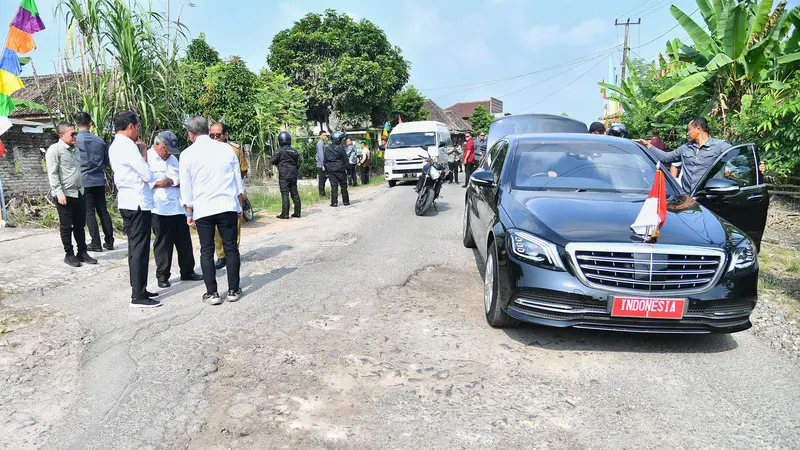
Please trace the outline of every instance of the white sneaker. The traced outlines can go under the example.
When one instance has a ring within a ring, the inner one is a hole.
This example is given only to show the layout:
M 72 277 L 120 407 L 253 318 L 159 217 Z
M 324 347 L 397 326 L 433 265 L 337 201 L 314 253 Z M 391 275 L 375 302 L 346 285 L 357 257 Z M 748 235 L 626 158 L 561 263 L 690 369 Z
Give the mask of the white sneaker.
M 230 302 L 235 302 L 237 301 L 241 298 L 242 292 L 241 288 L 236 290 L 229 290 L 227 296 L 227 301 Z

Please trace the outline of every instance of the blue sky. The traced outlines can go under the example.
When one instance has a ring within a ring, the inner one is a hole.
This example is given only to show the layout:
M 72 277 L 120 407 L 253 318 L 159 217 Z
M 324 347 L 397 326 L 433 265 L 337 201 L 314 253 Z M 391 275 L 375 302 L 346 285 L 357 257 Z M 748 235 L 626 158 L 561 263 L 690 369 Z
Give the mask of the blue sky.
M 383 29 L 392 43 L 402 48 L 404 57 L 411 62 L 411 82 L 444 108 L 460 101 L 482 100 L 494 96 L 504 101 L 505 112 L 513 113 L 530 112 L 563 113 L 590 123 L 602 114 L 603 103 L 597 82 L 608 78 L 610 55 L 619 70 L 624 27 L 613 26 L 615 19 L 642 19 L 642 26 L 631 26 L 630 37 L 634 55 L 652 59 L 663 50 L 667 39 L 687 37 L 668 11 L 673 3 L 689 14 L 697 9 L 695 0 L 624 0 L 603 3 L 589 0 L 566 1 L 480 0 L 456 1 L 408 0 L 394 2 L 371 0 L 319 1 L 193 0 L 194 7 L 185 8 L 182 18 L 193 38 L 204 31 L 208 40 L 223 56 L 240 55 L 254 71 L 264 66 L 272 36 L 309 12 L 321 12 L 330 7 L 359 19 L 368 19 Z M 34 35 L 39 49 L 31 53 L 39 73 L 53 73 L 53 59 L 60 57 L 58 47 L 63 45 L 65 30 L 63 18 L 54 19 L 53 12 L 57 0 L 36 0 L 48 30 Z M 12 19 L 18 2 L 7 0 L 0 12 Z M 166 5 L 166 0 L 152 0 L 155 5 Z M 537 71 L 542 71 L 508 80 L 501 80 Z M 791 0 L 788 5 L 797 5 L 800 0 Z M 701 21 L 699 12 L 692 16 Z

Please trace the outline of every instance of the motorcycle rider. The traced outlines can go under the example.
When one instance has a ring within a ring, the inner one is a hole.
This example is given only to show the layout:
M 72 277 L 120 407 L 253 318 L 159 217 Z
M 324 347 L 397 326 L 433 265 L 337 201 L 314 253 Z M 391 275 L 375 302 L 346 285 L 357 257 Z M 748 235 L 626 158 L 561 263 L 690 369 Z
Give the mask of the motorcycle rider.
M 615 123 L 610 126 L 606 133 L 607 135 L 612 136 L 628 139 L 628 135 L 629 137 L 627 126 L 621 123 Z
M 278 136 L 279 148 L 277 152 L 271 159 L 271 163 L 278 168 L 279 180 L 279 184 L 282 200 L 282 207 L 281 214 L 276 217 L 280 219 L 289 219 L 289 199 L 290 193 L 294 208 L 294 212 L 291 217 L 301 218 L 301 201 L 297 187 L 298 175 L 300 167 L 300 161 L 299 152 L 291 146 L 292 137 L 290 133 L 286 131 L 281 131 Z
M 336 131 L 331 135 L 332 144 L 326 146 L 324 153 L 324 169 L 328 177 L 331 184 L 331 200 L 330 207 L 338 207 L 338 192 L 339 186 L 341 187 L 342 199 L 345 206 L 350 206 L 349 199 L 347 173 L 347 168 L 349 164 L 349 160 L 344 145 L 346 134 L 340 131 Z

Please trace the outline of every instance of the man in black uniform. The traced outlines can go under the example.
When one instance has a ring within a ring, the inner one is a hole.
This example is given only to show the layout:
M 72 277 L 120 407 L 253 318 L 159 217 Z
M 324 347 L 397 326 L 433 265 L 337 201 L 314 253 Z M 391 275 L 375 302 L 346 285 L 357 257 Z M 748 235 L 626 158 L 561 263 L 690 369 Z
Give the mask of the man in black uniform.
M 341 186 L 343 205 L 350 206 L 347 179 L 347 168 L 349 164 L 348 158 L 344 147 L 345 133 L 340 131 L 335 131 L 332 135 L 332 144 L 325 147 L 324 158 L 325 170 L 331 184 L 331 207 L 338 207 L 338 187 Z
M 286 131 L 281 131 L 278 136 L 278 142 L 280 146 L 277 153 L 271 159 L 271 163 L 278 167 L 279 181 L 279 185 L 282 198 L 282 213 L 276 217 L 282 219 L 289 219 L 289 195 L 291 194 L 292 201 L 294 205 L 294 213 L 292 217 L 301 217 L 301 201 L 297 188 L 298 174 L 300 166 L 299 152 L 291 146 L 292 136 Z

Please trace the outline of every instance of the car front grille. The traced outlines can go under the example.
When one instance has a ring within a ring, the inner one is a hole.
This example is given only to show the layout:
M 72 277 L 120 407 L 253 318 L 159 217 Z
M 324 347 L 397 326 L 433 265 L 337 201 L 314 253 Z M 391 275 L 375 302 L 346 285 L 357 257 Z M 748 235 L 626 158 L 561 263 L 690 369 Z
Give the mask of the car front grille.
M 726 257 L 724 252 L 718 249 L 652 244 L 569 244 L 567 248 L 573 267 L 581 281 L 591 287 L 622 293 L 657 295 L 682 295 L 705 292 L 711 289 L 719 278 L 725 266 Z

